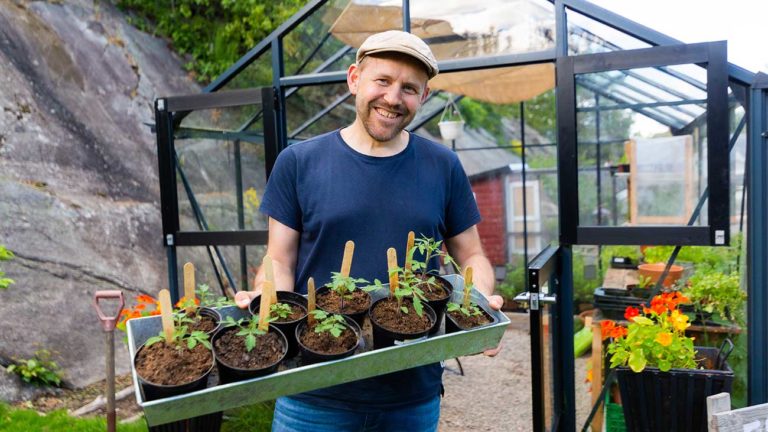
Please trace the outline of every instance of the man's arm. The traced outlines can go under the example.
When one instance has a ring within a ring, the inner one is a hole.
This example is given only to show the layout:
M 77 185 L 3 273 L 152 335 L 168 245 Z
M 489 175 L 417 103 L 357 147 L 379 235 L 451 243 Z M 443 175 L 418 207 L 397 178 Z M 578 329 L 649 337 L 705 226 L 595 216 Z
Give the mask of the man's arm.
M 295 280 L 299 239 L 300 233 L 270 217 L 269 220 L 267 253 L 272 259 L 276 290 L 293 291 Z M 262 265 L 258 271 L 254 280 L 252 291 L 241 291 L 235 294 L 236 304 L 241 308 L 247 308 L 252 299 L 259 295 L 265 278 L 265 272 Z
M 500 310 L 503 305 L 504 301 L 502 297 L 494 294 L 495 280 L 494 272 L 490 262 L 484 254 L 476 224 L 461 233 L 451 238 L 444 240 L 449 253 L 457 262 L 461 268 L 472 267 L 473 271 L 473 281 L 475 286 L 488 300 L 490 307 L 496 310 Z M 495 356 L 501 349 L 501 345 L 493 349 L 487 350 L 483 353 L 488 356 Z

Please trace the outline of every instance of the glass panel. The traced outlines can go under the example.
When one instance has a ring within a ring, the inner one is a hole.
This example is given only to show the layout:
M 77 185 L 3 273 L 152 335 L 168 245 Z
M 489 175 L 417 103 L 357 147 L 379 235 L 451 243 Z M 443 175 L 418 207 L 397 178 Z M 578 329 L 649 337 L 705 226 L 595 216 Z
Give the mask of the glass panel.
M 355 117 L 354 98 L 350 94 L 346 83 L 329 85 L 302 87 L 292 94 L 286 97 L 288 134 L 290 139 L 303 139 L 351 124 Z
M 554 8 L 551 3 L 541 0 L 485 0 L 469 2 L 461 0 L 410 0 L 410 17 L 411 31 L 425 40 L 430 46 L 438 60 L 540 51 L 554 48 Z M 390 3 L 402 3 L 398 0 Z
M 181 174 L 177 173 L 180 227 L 184 231 L 200 231 L 198 220 L 192 206 L 193 202 L 197 205 L 203 218 L 207 224 L 209 230 L 267 230 L 267 219 L 257 210 L 265 187 L 265 165 L 263 144 L 242 140 L 238 141 L 230 140 L 190 138 L 176 141 L 176 147 L 180 166 L 192 192 L 191 198 L 186 192 Z M 238 188 L 235 177 L 239 169 L 241 173 L 242 200 L 238 201 Z M 236 149 L 239 145 L 240 156 L 236 158 Z M 242 224 L 238 218 L 242 214 Z
M 672 72 L 655 68 L 639 68 L 628 70 L 576 75 L 577 140 L 579 175 L 579 224 L 583 226 L 666 225 L 687 225 L 706 183 L 706 143 L 704 119 L 706 112 L 706 91 L 698 86 L 698 79 L 686 80 L 681 67 Z M 695 224 L 706 224 L 705 208 Z
M 272 68 L 271 49 L 268 49 L 258 57 L 250 64 L 236 75 L 226 84 L 221 88 L 224 90 L 230 90 L 248 88 L 252 88 L 268 86 L 272 86 Z
M 649 47 L 650 45 L 634 37 L 592 19 L 570 9 L 566 9 L 567 22 L 568 26 L 568 35 L 569 55 L 605 52 Z
M 222 290 L 221 285 L 217 276 L 217 272 L 221 277 L 226 290 L 231 290 L 226 276 L 227 272 L 232 278 L 238 291 L 247 288 L 247 281 L 252 281 L 256 271 L 264 255 L 266 246 L 246 246 L 246 261 L 241 260 L 241 248 L 237 246 L 219 246 L 220 259 L 213 247 L 177 247 L 177 271 L 179 275 L 183 275 L 183 265 L 187 262 L 193 263 L 196 269 L 195 280 L 197 285 L 206 284 L 210 287 L 210 292 L 218 296 L 226 295 Z M 214 256 L 215 268 L 210 256 Z M 245 280 L 243 276 L 244 271 L 246 275 Z

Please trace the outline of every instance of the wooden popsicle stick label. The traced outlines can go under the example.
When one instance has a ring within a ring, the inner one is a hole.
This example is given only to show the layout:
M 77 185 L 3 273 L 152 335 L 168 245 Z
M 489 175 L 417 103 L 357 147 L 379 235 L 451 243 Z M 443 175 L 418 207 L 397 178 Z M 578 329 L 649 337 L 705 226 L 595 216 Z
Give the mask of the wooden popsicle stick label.
M 404 266 L 405 272 L 411 272 L 412 256 L 409 254 L 414 245 L 415 241 L 415 234 L 412 230 L 408 234 L 406 249 L 405 254 L 405 261 Z
M 463 307 L 468 308 L 470 301 L 470 293 L 473 275 L 472 267 L 468 266 L 465 270 L 464 279 L 464 292 Z
M 315 319 L 312 313 L 316 309 L 315 286 L 314 280 L 311 276 L 308 280 L 308 307 L 307 305 L 308 313 L 307 317 L 308 321 L 308 326 L 311 327 L 315 325 Z
M 394 295 L 395 290 L 398 286 L 399 282 L 398 278 L 398 274 L 396 270 L 397 266 L 397 259 L 396 250 L 393 248 L 389 248 L 387 251 L 388 268 L 389 274 L 390 291 L 390 295 Z
M 270 313 L 270 307 L 271 305 L 270 300 L 272 296 L 273 289 L 272 282 L 268 280 L 264 282 L 260 299 L 259 318 L 258 329 L 265 332 L 268 331 L 268 320 Z
M 354 253 L 354 242 L 350 240 L 346 242 L 344 252 L 340 274 L 344 277 L 348 277 L 350 273 L 353 255 Z
M 195 270 L 194 265 L 190 262 L 186 262 L 183 267 L 184 291 L 184 296 L 187 304 L 189 305 L 185 308 L 185 312 L 189 314 L 193 312 L 195 308 L 195 300 L 196 296 L 195 289 Z
M 263 264 L 265 272 L 265 280 L 270 282 L 273 288 L 275 287 L 274 271 L 271 256 L 265 255 L 263 259 Z M 276 304 L 277 300 L 276 291 L 273 290 L 273 293 L 268 297 L 271 304 Z M 262 296 L 264 296 L 264 290 L 262 290 Z
M 159 293 L 158 298 L 159 298 L 161 314 L 162 325 L 166 343 L 170 346 L 173 342 L 174 325 L 173 321 L 170 293 L 168 289 L 162 289 Z

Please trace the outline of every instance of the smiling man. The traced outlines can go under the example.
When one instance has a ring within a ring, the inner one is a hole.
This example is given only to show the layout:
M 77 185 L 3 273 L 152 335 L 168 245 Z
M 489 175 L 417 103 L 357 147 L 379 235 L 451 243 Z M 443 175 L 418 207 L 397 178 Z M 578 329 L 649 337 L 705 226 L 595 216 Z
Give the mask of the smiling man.
M 269 216 L 268 255 L 272 258 L 277 289 L 306 293 L 307 279 L 312 276 L 319 286 L 328 282 L 332 272 L 339 271 L 345 241 L 352 240 L 357 244 L 350 275 L 357 278 L 387 280 L 386 249 L 395 246 L 399 257 L 404 257 L 406 240 L 409 231 L 445 242 L 449 252 L 462 267 L 473 266 L 476 287 L 488 296 L 491 307 L 499 309 L 504 301 L 493 294 L 493 271 L 482 250 L 476 226 L 480 217 L 467 177 L 456 155 L 444 146 L 405 131 L 429 93 L 428 81 L 438 73 L 437 63 L 429 47 L 419 37 L 400 31 L 389 31 L 370 36 L 359 48 L 355 63 L 348 68 L 347 83 L 355 100 L 356 118 L 350 126 L 290 146 L 279 155 L 267 185 L 260 210 Z M 439 418 L 442 365 L 433 364 L 399 372 L 278 399 L 273 424 L 273 431 L 436 431 Z M 264 275 L 261 269 L 255 278 L 254 291 L 238 293 L 235 300 L 243 308 L 260 292 Z M 439 264 L 435 259 L 430 266 L 435 269 Z M 485 353 L 496 355 L 497 349 Z

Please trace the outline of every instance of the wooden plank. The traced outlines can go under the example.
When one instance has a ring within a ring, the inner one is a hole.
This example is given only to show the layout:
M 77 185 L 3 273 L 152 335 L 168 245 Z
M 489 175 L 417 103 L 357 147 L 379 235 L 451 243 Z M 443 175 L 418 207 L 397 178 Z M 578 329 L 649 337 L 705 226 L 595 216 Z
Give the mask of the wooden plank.
M 710 432 L 756 432 L 768 430 L 768 403 L 734 410 L 730 410 L 730 396 L 727 392 L 707 397 L 707 404 L 708 424 Z
M 603 369 L 602 371 L 603 362 L 602 358 L 603 352 L 603 344 L 601 332 L 601 327 L 598 321 L 592 321 L 592 317 L 587 317 L 585 321 L 585 325 L 591 325 L 593 335 L 591 361 L 592 361 L 592 379 L 591 386 L 592 404 L 594 405 L 599 397 L 601 392 L 603 381 Z M 602 431 L 604 408 L 601 404 L 593 418 L 591 425 L 592 431 Z

